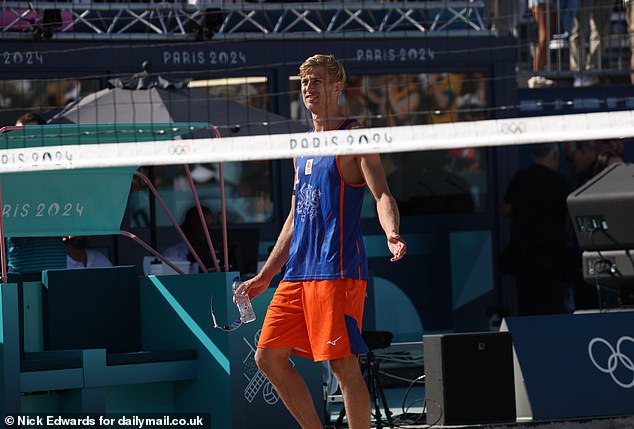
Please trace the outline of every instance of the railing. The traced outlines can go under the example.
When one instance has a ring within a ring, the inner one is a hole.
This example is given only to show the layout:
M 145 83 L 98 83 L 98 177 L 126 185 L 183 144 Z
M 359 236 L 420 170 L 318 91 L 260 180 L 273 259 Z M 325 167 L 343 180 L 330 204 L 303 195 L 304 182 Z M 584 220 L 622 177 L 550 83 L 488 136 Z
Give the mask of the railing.
M 355 2 L 332 1 L 320 2 L 274 3 L 214 1 L 172 2 L 103 3 L 78 1 L 68 2 L 35 1 L 31 2 L 3 1 L 0 6 L 0 39 L 24 39 L 32 38 L 60 40 L 146 40 L 150 39 L 173 40 L 194 40 L 202 38 L 255 38 L 259 40 L 272 38 L 315 37 L 337 38 L 361 34 L 365 37 L 377 37 L 430 34 L 454 35 L 465 34 L 488 34 L 483 18 L 484 1 L 480 0 L 464 0 L 458 1 L 432 0 L 421 2 L 383 2 L 368 0 Z
M 546 20 L 547 32 L 550 36 L 546 46 L 547 55 L 543 70 L 537 73 L 533 72 L 532 67 L 533 57 L 538 41 L 538 31 L 537 24 L 530 10 L 523 10 L 521 15 L 514 18 L 518 25 L 514 29 L 517 41 L 518 76 L 528 76 L 534 74 L 540 74 L 555 79 L 569 79 L 580 72 L 570 70 L 570 54 L 571 44 L 575 40 L 571 38 L 573 17 L 578 16 L 580 10 L 567 10 L 563 0 L 557 0 L 546 6 L 546 16 L 553 15 L 554 20 Z M 600 45 L 597 64 L 589 70 L 580 71 L 588 75 L 608 75 L 612 77 L 630 75 L 630 48 L 628 28 L 625 9 L 621 0 L 605 0 L 596 8 L 601 8 L 603 13 L 596 10 L 586 10 L 587 13 L 593 14 L 598 20 L 602 15 L 606 20 L 598 27 L 604 29 L 598 36 L 600 40 Z M 578 41 L 579 49 L 584 55 L 588 55 L 589 49 L 590 27 L 586 39 L 580 37 Z

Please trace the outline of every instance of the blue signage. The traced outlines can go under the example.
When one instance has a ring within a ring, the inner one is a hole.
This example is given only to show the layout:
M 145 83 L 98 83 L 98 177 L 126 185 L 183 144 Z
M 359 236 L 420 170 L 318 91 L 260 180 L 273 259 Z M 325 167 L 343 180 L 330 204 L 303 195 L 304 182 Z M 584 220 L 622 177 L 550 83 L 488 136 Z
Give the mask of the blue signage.
M 357 64 L 361 67 L 375 66 L 422 67 L 446 67 L 451 66 L 464 68 L 464 64 L 498 64 L 504 61 L 513 62 L 514 49 L 504 49 L 509 40 L 499 37 L 390 37 L 357 40 L 352 44 L 348 38 L 336 39 L 268 40 L 255 43 L 251 40 L 223 40 L 220 44 L 204 41 L 181 44 L 171 42 L 159 43 L 138 42 L 139 50 L 129 40 L 124 43 L 111 41 L 99 44 L 90 41 L 90 49 L 86 50 L 86 42 L 68 42 L 63 51 L 51 48 L 51 44 L 30 43 L 26 49 L 24 43 L 6 41 L 0 50 L 4 59 L 3 68 L 0 73 L 5 79 L 11 76 L 36 76 L 44 70 L 63 72 L 68 69 L 68 64 L 77 64 L 77 52 L 81 52 L 82 66 L 75 69 L 75 73 L 91 75 L 95 71 L 111 70 L 115 73 L 137 73 L 143 61 L 149 60 L 155 73 L 176 72 L 204 72 L 206 76 L 227 76 L 227 72 L 243 74 L 245 69 L 261 68 L 269 70 L 271 64 L 287 64 L 294 70 L 307 57 L 319 52 L 332 53 L 345 61 L 346 65 Z M 456 46 L 461 46 L 460 54 L 454 53 Z
M 523 414 L 520 409 L 524 406 L 534 420 L 549 420 L 605 416 L 634 415 L 634 311 L 617 312 L 521 317 L 512 317 L 504 320 L 501 330 L 512 332 L 516 362 L 515 374 L 518 403 L 518 418 Z M 525 392 L 517 392 L 524 384 Z

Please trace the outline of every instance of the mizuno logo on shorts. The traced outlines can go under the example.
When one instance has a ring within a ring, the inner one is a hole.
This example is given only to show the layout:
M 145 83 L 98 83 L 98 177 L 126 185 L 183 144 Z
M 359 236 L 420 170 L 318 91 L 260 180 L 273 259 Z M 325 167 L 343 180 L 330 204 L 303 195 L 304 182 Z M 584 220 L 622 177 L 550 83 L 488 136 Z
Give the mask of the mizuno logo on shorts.
M 331 340 L 327 341 L 327 344 L 334 346 L 336 346 L 337 341 L 342 337 L 340 335 L 339 337 L 333 340 Z

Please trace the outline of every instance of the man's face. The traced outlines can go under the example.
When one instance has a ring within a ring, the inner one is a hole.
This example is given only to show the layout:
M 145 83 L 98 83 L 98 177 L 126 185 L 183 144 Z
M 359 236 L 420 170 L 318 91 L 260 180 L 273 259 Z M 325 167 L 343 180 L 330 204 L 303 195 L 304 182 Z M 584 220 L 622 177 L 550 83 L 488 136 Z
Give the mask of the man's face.
M 316 114 L 326 114 L 331 105 L 335 107 L 338 95 L 338 87 L 336 82 L 332 82 L 330 77 L 323 67 L 316 67 L 311 69 L 308 73 L 301 77 L 301 90 L 303 102 L 307 109 Z
M 574 172 L 578 173 L 582 172 L 588 168 L 594 163 L 597 154 L 595 150 L 588 149 L 587 147 L 578 144 L 574 142 L 569 142 L 564 144 L 563 151 L 565 158 L 573 168 Z
M 571 163 L 576 173 L 577 172 L 581 172 L 585 170 L 591 166 L 594 162 L 596 158 L 596 152 L 593 151 L 584 147 L 580 147 L 571 154 Z

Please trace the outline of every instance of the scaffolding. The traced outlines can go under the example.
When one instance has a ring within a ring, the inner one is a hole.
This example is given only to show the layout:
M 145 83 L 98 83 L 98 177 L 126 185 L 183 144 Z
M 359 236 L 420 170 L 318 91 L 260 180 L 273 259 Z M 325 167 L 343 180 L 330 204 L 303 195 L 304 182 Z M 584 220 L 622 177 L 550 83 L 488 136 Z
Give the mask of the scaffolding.
M 490 34 L 483 17 L 484 2 L 480 0 L 465 0 L 459 1 L 431 0 L 422 2 L 336 1 L 284 3 L 211 1 L 115 3 L 77 0 L 68 2 L 56 1 L 3 1 L 0 5 L 0 39 L 19 40 L 25 39 L 48 40 L 160 40 L 245 39 L 333 38 L 352 37 L 396 37 L 430 35 L 457 36 Z

